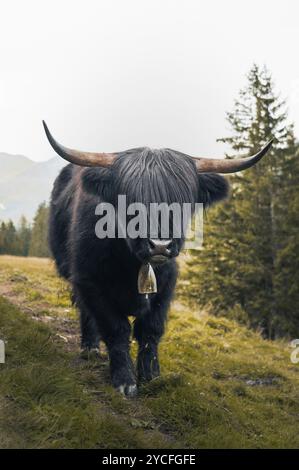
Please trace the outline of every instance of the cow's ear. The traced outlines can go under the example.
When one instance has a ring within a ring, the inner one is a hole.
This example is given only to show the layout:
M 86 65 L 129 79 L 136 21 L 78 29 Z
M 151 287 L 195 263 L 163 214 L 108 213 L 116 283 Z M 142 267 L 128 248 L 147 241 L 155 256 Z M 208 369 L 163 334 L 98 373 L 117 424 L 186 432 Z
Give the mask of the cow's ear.
M 198 202 L 204 204 L 204 207 L 208 207 L 217 202 L 227 197 L 229 192 L 229 185 L 227 180 L 222 176 L 218 174 L 210 173 L 211 174 L 199 174 L 198 177 L 199 184 L 198 188 Z
M 89 193 L 108 199 L 110 197 L 111 179 L 111 173 L 109 168 L 85 168 L 82 175 L 82 179 L 83 189 Z

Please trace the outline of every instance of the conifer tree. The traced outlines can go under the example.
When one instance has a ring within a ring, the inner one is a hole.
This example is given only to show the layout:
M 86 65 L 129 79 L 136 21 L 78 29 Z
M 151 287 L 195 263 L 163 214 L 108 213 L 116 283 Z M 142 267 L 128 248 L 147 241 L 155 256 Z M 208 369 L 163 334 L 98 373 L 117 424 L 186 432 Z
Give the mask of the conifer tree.
M 245 152 L 249 154 L 255 153 L 271 138 L 275 138 L 272 151 L 259 164 L 244 172 L 230 177 L 231 187 L 231 195 L 229 200 L 211 211 L 205 224 L 204 249 L 190 258 L 190 280 L 194 297 L 201 306 L 210 306 L 212 311 L 217 314 L 227 314 L 244 321 L 255 328 L 260 328 L 265 336 L 271 338 L 288 333 L 294 333 L 299 323 L 293 310 L 286 321 L 287 301 L 287 293 L 283 283 L 287 283 L 295 299 L 298 294 L 298 287 L 289 276 L 294 270 L 282 255 L 284 251 L 295 254 L 293 250 L 298 249 L 298 235 L 294 232 L 291 243 L 289 234 L 294 228 L 297 206 L 295 200 L 291 221 L 289 214 L 290 194 L 295 192 L 296 182 L 298 178 L 298 163 L 292 126 L 288 125 L 284 102 L 274 94 L 272 80 L 269 72 L 254 65 L 248 76 L 248 86 L 241 91 L 232 112 L 226 115 L 232 131 L 232 136 L 220 140 L 230 145 L 234 153 Z
M 0 228 L 0 255 L 6 253 L 6 248 L 5 244 L 6 240 L 6 225 L 4 221 L 1 221 Z
M 30 256 L 42 257 L 46 257 L 50 256 L 48 244 L 48 223 L 49 209 L 45 202 L 39 205 L 37 212 L 34 218 L 33 224 L 30 244 L 29 251 Z
M 30 243 L 31 235 L 31 230 L 30 225 L 27 220 L 25 216 L 21 216 L 21 218 L 19 224 L 18 232 L 19 248 L 19 254 L 22 256 L 28 256 Z
M 0 230 L 0 253 L 2 254 L 6 254 L 13 255 L 18 254 L 19 245 L 18 242 L 18 234 L 16 228 L 11 220 L 10 219 L 7 223 L 3 222 L 1 223 Z

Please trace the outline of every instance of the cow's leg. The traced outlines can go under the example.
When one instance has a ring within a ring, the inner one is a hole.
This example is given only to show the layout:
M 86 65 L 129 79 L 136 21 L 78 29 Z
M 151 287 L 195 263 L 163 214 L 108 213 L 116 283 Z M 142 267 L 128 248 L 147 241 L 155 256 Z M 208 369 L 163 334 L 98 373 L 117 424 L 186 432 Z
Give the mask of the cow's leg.
M 102 330 L 103 338 L 106 344 L 109 353 L 110 363 L 110 372 L 113 386 L 119 390 L 123 394 L 130 396 L 136 395 L 137 391 L 135 372 L 134 366 L 130 354 L 130 341 L 131 327 L 127 319 L 123 318 L 111 328 Z
M 81 337 L 81 357 L 88 359 L 91 357 L 99 357 L 99 346 L 100 336 L 98 331 L 98 327 L 96 323 L 93 318 L 89 315 L 86 308 L 80 308 L 80 315 Z
M 160 370 L 158 354 L 158 346 L 161 338 L 164 332 L 167 313 L 168 305 L 161 306 L 160 304 L 140 317 L 135 320 L 134 325 L 134 335 L 138 342 L 139 346 L 137 362 L 137 366 L 138 382 L 144 382 L 149 381 L 160 375 Z
M 123 394 L 129 396 L 134 396 L 137 391 L 136 381 L 134 367 L 129 351 L 130 345 L 130 341 L 131 327 L 127 317 L 116 311 L 104 297 L 98 293 L 95 287 L 81 285 L 76 288 L 80 298 L 88 310 L 88 314 L 92 317 L 96 324 L 101 338 L 105 343 L 109 352 L 111 378 L 113 386 L 119 390 Z
M 81 341 L 81 356 L 86 359 L 96 356 L 97 358 L 99 355 L 99 343 L 100 337 L 97 324 L 89 313 L 87 308 L 82 298 L 79 294 L 75 288 L 73 290 L 73 301 L 79 309 L 80 315 Z

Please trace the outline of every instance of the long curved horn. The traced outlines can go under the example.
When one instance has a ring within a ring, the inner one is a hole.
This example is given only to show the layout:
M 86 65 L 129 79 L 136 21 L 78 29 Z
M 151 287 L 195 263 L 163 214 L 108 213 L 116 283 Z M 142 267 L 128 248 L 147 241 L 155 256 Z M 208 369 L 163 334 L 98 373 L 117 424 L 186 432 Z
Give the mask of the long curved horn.
M 264 148 L 254 155 L 249 157 L 234 159 L 225 159 L 203 158 L 198 158 L 192 157 L 196 164 L 197 169 L 199 173 L 232 173 L 244 170 L 249 168 L 256 164 L 260 160 L 261 160 L 271 147 L 274 139 L 271 139 L 264 147 Z
M 115 159 L 115 155 L 111 153 L 101 153 L 83 152 L 68 148 L 61 145 L 54 139 L 49 130 L 45 122 L 46 121 L 42 121 L 49 142 L 53 148 L 61 157 L 70 162 L 78 165 L 92 167 L 92 166 L 105 167 L 109 167 L 113 163 Z

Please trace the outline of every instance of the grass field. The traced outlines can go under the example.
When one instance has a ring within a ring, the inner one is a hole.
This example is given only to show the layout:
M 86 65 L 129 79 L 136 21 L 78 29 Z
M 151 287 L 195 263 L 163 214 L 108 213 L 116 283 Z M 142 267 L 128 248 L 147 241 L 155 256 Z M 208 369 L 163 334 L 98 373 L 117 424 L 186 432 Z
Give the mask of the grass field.
M 299 364 L 292 364 L 290 360 L 291 349 L 287 343 L 265 341 L 257 334 L 225 318 L 216 318 L 199 311 L 192 311 L 177 298 L 173 305 L 167 331 L 160 348 L 162 377 L 141 388 L 137 399 L 129 400 L 118 395 L 110 386 L 107 357 L 103 350 L 101 360 L 85 361 L 79 358 L 79 332 L 76 312 L 70 304 L 68 286 L 55 275 L 54 265 L 50 260 L 1 256 L 0 261 L 0 338 L 6 342 L 6 364 L 0 364 L 0 447 L 29 448 L 204 448 L 290 448 L 299 446 Z M 132 352 L 136 355 L 136 344 Z

